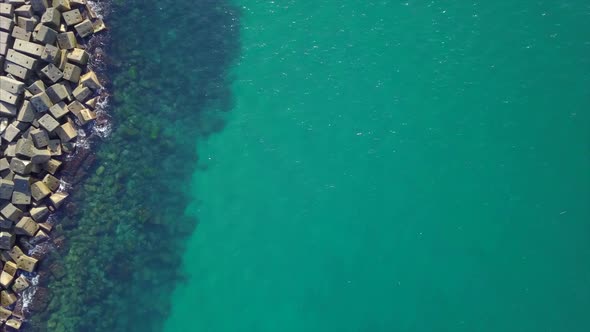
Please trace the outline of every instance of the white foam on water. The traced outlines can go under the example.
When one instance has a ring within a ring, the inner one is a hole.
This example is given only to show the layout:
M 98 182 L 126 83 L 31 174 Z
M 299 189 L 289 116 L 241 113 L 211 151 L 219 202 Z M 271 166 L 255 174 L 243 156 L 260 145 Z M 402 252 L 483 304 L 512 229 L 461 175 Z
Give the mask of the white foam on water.
M 74 153 L 67 155 L 66 160 L 69 160 L 68 161 L 72 159 L 76 156 L 78 150 L 81 149 L 90 149 L 91 145 L 90 146 L 90 141 L 86 132 L 82 129 L 78 129 L 77 133 L 78 135 L 76 140 L 74 144 L 75 148 L 76 148 Z
M 107 111 L 109 103 L 109 95 L 105 93 L 101 93 L 101 94 L 97 101 L 96 110 L 97 115 L 98 119 L 108 119 L 105 121 L 95 121 L 92 130 L 93 133 L 103 139 L 109 137 L 112 131 L 112 125 L 108 120 L 109 116 Z
M 62 179 L 59 179 L 59 186 L 57 192 L 68 192 L 70 189 L 71 191 L 72 186 L 71 184 L 67 182 Z
M 31 285 L 32 286 L 23 291 L 22 296 L 22 306 L 24 310 L 28 310 L 28 308 L 32 303 L 35 294 L 37 290 L 37 287 L 39 283 L 39 275 L 36 275 L 30 279 Z
M 88 0 L 87 3 L 90 7 L 97 15 L 98 17 L 102 19 L 104 18 L 103 16 L 105 8 L 105 6 L 102 2 L 90 0 Z

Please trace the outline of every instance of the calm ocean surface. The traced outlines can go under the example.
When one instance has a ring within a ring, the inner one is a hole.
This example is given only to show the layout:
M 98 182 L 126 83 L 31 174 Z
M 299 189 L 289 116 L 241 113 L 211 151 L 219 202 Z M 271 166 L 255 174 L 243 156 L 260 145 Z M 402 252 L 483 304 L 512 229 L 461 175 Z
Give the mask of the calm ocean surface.
M 135 204 L 126 214 L 107 213 L 113 228 L 93 247 L 73 233 L 68 267 L 73 272 L 87 269 L 73 252 L 100 252 L 91 262 L 101 267 L 122 262 L 126 268 L 88 273 L 75 283 L 60 281 L 54 289 L 89 289 L 62 295 L 50 331 L 238 332 L 590 332 L 590 24 L 590 2 L 581 0 L 559 1 L 384 1 L 134 0 L 118 6 L 112 15 L 114 112 L 119 118 L 111 141 L 103 142 L 104 157 L 97 162 L 109 172 L 117 164 L 116 181 L 128 184 L 107 202 Z M 104 214 L 98 211 L 72 233 L 88 232 Z M 99 197 L 113 185 L 96 180 L 92 187 Z

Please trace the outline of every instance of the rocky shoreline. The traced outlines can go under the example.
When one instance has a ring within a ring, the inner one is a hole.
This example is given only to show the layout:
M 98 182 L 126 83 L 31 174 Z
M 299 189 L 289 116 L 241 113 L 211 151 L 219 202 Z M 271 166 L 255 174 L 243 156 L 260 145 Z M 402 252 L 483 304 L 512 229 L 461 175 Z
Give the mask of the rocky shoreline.
M 89 65 L 93 52 L 90 40 L 95 34 L 105 30 L 105 24 L 85 0 L 0 0 L 0 246 L 1 288 L 0 327 L 9 330 L 19 330 L 27 316 L 27 305 L 43 307 L 43 291 L 35 287 L 43 273 L 36 273 L 50 250 L 63 244 L 64 238 L 58 232 L 52 231 L 57 224 L 52 216 L 60 206 L 66 205 L 70 185 L 80 182 L 92 164 L 92 154 L 86 141 L 90 134 L 90 130 L 96 123 L 104 125 L 106 120 L 96 113 L 104 96 L 101 81 Z M 46 269 L 55 275 L 60 273 L 59 264 L 49 262 Z

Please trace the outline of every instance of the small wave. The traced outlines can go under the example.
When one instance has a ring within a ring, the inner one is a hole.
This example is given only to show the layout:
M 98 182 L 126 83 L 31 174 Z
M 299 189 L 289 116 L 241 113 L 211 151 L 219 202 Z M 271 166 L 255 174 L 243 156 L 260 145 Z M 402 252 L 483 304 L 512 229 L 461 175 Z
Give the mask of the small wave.
M 39 275 L 36 275 L 31 278 L 30 279 L 31 287 L 30 287 L 23 291 L 22 296 L 22 306 L 23 310 L 28 311 L 28 309 L 32 303 L 34 298 L 34 296 L 37 291 L 37 287 L 39 283 Z
M 108 11 L 109 7 L 109 6 L 108 2 L 104 1 L 102 1 L 88 0 L 87 3 L 90 7 L 96 14 L 99 18 L 104 19 L 104 14 Z
M 74 144 L 75 148 L 76 148 L 75 152 L 68 155 L 67 154 L 66 160 L 70 161 L 71 160 L 76 156 L 78 150 L 81 149 L 87 150 L 91 148 L 91 145 L 90 140 L 85 130 L 81 129 L 77 129 L 79 130 L 77 131 L 78 135 L 77 139 Z
M 108 110 L 109 104 L 109 95 L 104 90 L 98 99 L 95 111 L 97 115 L 97 118 L 93 125 L 92 129 L 92 133 L 103 139 L 109 137 L 112 131 L 112 126 L 109 120 Z
M 67 182 L 62 179 L 60 179 L 59 182 L 58 192 L 67 192 L 72 189 L 72 185 L 71 184 Z

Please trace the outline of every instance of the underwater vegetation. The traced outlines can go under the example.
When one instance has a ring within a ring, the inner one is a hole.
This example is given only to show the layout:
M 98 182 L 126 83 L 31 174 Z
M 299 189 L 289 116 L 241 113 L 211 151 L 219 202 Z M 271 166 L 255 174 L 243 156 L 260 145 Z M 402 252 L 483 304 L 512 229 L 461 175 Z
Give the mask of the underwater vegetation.
M 62 247 L 51 253 L 42 267 L 50 276 L 39 287 L 37 298 L 30 308 L 34 313 L 26 328 L 32 331 L 159 331 L 170 309 L 170 296 L 177 282 L 182 281 L 180 267 L 185 241 L 196 228 L 196 217 L 185 214 L 185 207 L 193 198 L 188 193 L 188 185 L 198 160 L 196 145 L 197 140 L 223 128 L 225 115 L 232 107 L 229 70 L 239 51 L 239 19 L 237 9 L 225 1 L 179 1 L 131 0 L 112 2 L 106 18 L 109 23 L 111 40 L 101 56 L 106 63 L 102 77 L 108 77 L 110 132 L 106 138 L 90 137 L 94 150 L 82 166 L 87 170 L 87 176 L 78 183 L 70 183 L 75 188 L 70 201 L 58 217 L 60 221 L 53 231 L 65 239 Z

